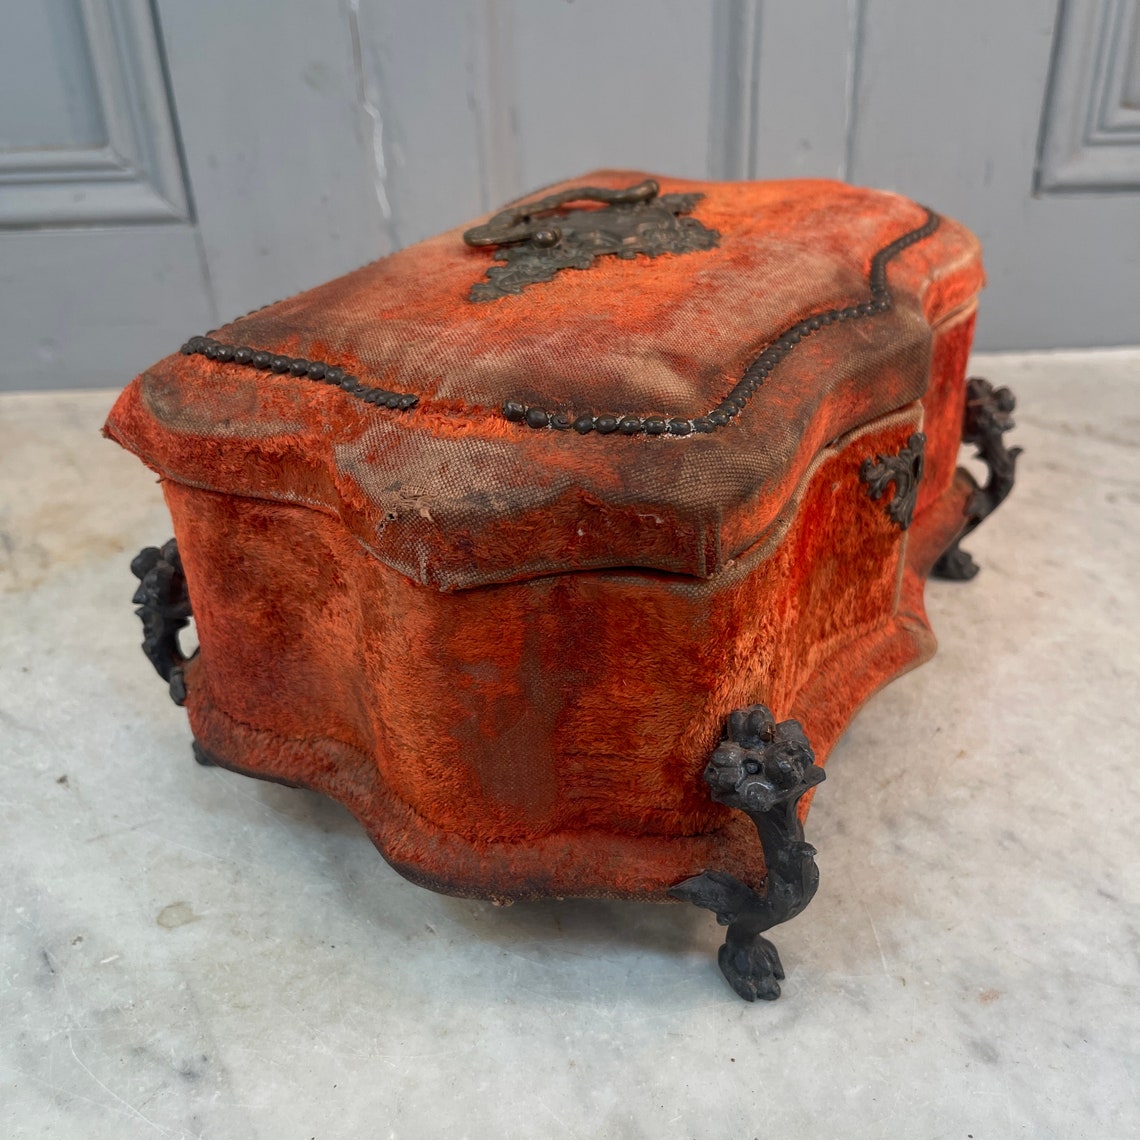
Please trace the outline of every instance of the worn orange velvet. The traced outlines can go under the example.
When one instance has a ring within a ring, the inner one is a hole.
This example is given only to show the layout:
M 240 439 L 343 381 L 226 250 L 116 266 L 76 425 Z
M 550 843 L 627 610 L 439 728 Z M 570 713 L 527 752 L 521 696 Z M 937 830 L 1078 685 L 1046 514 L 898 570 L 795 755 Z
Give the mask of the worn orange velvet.
M 719 252 L 623 262 L 611 257 L 500 302 L 472 305 L 465 292 L 486 268 L 488 252 L 467 249 L 454 231 L 224 328 L 217 339 L 352 366 L 364 381 L 421 395 L 410 414 L 374 408 L 326 386 L 195 357 L 171 356 L 134 382 L 115 405 L 106 430 L 161 473 L 188 581 L 202 652 L 186 670 L 187 704 L 194 735 L 215 758 L 237 769 L 319 789 L 347 803 L 400 872 L 438 890 L 501 899 L 573 895 L 661 898 L 671 885 L 703 870 L 725 870 L 759 886 L 764 862 L 749 820 L 710 801 L 700 774 L 730 710 L 759 700 L 802 721 L 821 762 L 858 705 L 881 684 L 934 651 L 922 604 L 922 578 L 960 527 L 966 487 L 954 474 L 980 264 L 975 239 L 949 220 L 890 264 L 891 312 L 822 330 L 787 356 L 734 424 L 710 436 L 627 438 L 528 430 L 497 414 L 504 397 L 563 401 L 567 407 L 693 415 L 722 397 L 761 348 L 802 315 L 866 298 L 866 275 L 873 252 L 921 222 L 924 212 L 905 199 L 830 183 L 690 184 L 662 178 L 662 188 L 703 191 L 696 215 L 723 234 Z M 858 477 L 864 459 L 898 451 L 918 428 L 927 434 L 927 466 L 913 527 L 903 533 Z M 574 181 L 621 186 L 642 176 L 612 171 Z
M 176 354 L 147 369 L 112 413 L 110 431 L 159 471 L 189 485 L 311 505 L 337 515 L 376 556 L 414 580 L 447 590 L 568 570 L 633 565 L 707 577 L 749 547 L 768 527 L 823 444 L 924 395 L 931 375 L 932 329 L 970 302 L 983 280 L 976 238 L 951 219 L 890 262 L 886 276 L 895 302 L 889 312 L 820 329 L 780 363 L 729 430 L 677 439 L 524 431 L 499 414 L 504 399 L 517 396 L 563 410 L 697 416 L 724 399 L 746 367 L 791 323 L 811 314 L 868 300 L 870 263 L 877 250 L 924 222 L 925 210 L 901 196 L 819 180 L 760 183 L 700 183 L 660 177 L 662 190 L 704 193 L 692 215 L 722 234 L 716 250 L 627 261 L 609 256 L 494 302 L 475 304 L 466 295 L 491 262 L 492 250 L 465 247 L 458 228 L 225 326 L 214 334 L 221 341 L 341 364 L 368 383 L 420 396 L 413 414 L 377 409 L 320 384 Z M 635 172 L 596 172 L 571 181 L 622 187 L 645 177 Z

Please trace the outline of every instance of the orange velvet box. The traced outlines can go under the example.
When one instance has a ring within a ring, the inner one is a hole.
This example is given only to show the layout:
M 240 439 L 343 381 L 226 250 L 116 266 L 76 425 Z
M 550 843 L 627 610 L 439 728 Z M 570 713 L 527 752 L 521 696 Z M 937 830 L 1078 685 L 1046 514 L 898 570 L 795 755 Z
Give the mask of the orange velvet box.
M 574 896 L 689 900 L 713 909 L 730 928 L 720 965 L 742 997 L 775 997 L 783 968 L 761 931 L 800 911 L 815 890 L 815 868 L 800 826 L 828 751 L 859 705 L 878 687 L 935 650 L 921 595 L 931 568 L 966 577 L 973 568 L 954 541 L 1005 496 L 1015 456 L 1000 446 L 1013 399 L 964 376 L 982 273 L 978 242 L 965 228 L 900 196 L 827 181 L 700 183 L 604 171 L 554 188 L 467 231 L 450 231 L 192 340 L 134 380 L 112 409 L 105 431 L 159 473 L 177 538 L 135 560 L 147 652 L 187 710 L 200 760 L 323 792 L 348 805 L 394 868 L 432 890 L 502 901 Z M 955 467 L 963 431 L 992 464 L 986 488 Z M 200 649 L 186 660 L 176 637 L 193 613 Z

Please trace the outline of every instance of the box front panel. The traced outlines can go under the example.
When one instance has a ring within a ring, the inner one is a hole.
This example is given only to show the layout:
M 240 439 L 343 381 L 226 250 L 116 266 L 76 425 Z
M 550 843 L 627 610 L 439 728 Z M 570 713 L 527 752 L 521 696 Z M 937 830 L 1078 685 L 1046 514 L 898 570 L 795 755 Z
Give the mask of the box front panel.
M 793 504 L 765 543 L 708 582 L 637 571 L 562 575 L 447 595 L 415 584 L 370 557 L 337 521 L 308 509 L 226 497 L 166 483 L 198 625 L 202 659 L 189 680 L 233 720 L 293 740 L 335 740 L 368 757 L 385 786 L 429 824 L 472 842 L 522 841 L 554 832 L 684 836 L 723 827 L 726 810 L 710 802 L 699 775 L 729 710 L 761 699 L 784 716 L 805 681 L 890 620 L 895 610 L 905 536 L 858 475 L 863 459 L 899 451 L 918 423 L 918 408 L 873 426 L 819 458 Z M 226 756 L 227 762 L 256 771 L 273 762 L 267 756 Z

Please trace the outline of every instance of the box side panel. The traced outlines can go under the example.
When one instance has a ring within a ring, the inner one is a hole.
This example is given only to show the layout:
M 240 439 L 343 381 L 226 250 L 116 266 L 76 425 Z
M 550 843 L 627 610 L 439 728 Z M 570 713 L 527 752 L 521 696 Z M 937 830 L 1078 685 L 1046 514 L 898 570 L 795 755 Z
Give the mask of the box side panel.
M 976 318 L 976 302 L 972 302 L 934 328 L 930 385 L 922 400 L 925 411 L 926 468 L 918 499 L 918 511 L 923 510 L 945 492 L 953 479 L 960 449 L 965 398 L 965 378 Z

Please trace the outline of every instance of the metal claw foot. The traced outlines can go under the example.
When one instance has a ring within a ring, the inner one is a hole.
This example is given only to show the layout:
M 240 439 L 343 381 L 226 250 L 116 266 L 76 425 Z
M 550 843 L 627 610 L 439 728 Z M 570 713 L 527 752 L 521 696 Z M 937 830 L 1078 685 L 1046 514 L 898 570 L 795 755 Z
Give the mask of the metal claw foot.
M 984 486 L 978 486 L 970 475 L 974 488 L 964 509 L 968 521 L 958 538 L 938 559 L 931 572 L 933 576 L 950 580 L 969 580 L 977 574 L 979 568 L 971 556 L 960 548 L 959 543 L 1001 504 L 1013 488 L 1017 458 L 1022 452 L 1021 447 L 1005 448 L 1002 435 L 1015 426 L 1011 415 L 1017 403 L 1013 393 L 1006 387 L 995 389 L 986 379 L 975 377 L 967 380 L 967 399 L 964 412 L 962 442 L 976 447 L 976 454 L 989 468 L 989 476 Z
M 776 947 L 768 940 L 758 934 L 750 945 L 733 946 L 726 942 L 718 951 L 718 962 L 723 973 L 736 993 L 746 1000 L 774 1000 L 780 996 L 781 990 L 779 983 L 785 976 Z
M 182 652 L 179 641 L 179 632 L 188 626 L 192 615 L 189 596 L 176 541 L 171 539 L 161 547 L 146 547 L 131 561 L 131 571 L 140 582 L 132 600 L 137 607 L 136 614 L 142 621 L 144 632 L 143 651 L 161 677 L 168 682 L 171 698 L 179 705 L 185 704 L 186 692 L 183 671 L 189 659 Z
M 731 713 L 723 740 L 715 750 L 703 774 L 714 800 L 747 813 L 758 830 L 768 874 L 761 894 L 729 874 L 713 870 L 691 878 L 670 889 L 670 895 L 716 912 L 718 922 L 729 927 L 717 958 L 724 975 L 736 993 L 747 1001 L 777 999 L 784 973 L 776 947 L 761 934 L 800 913 L 814 897 L 819 879 L 814 847 L 806 842 L 796 809 L 802 796 L 825 778 L 799 723 L 793 719 L 778 723 L 765 705 L 754 705 Z

